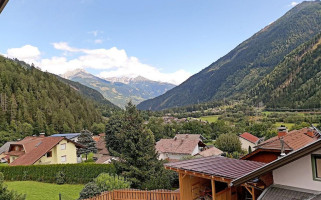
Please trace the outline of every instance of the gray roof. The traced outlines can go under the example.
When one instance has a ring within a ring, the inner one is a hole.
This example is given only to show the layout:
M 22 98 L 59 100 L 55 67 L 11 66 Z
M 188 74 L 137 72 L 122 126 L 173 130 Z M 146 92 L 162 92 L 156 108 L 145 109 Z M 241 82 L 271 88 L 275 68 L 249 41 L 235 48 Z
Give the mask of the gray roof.
M 299 188 L 285 186 L 279 185 L 273 185 L 268 188 L 259 196 L 258 200 L 283 200 L 287 199 L 292 200 L 319 200 L 321 197 L 320 192 L 310 190 L 306 190 Z
M 53 137 L 64 137 L 68 139 L 72 139 L 79 136 L 81 133 L 64 133 L 62 134 L 55 134 L 50 136 Z
M 5 153 L 3 152 L 8 152 L 10 145 L 11 144 L 15 142 L 7 142 L 1 147 L 0 148 L 0 154 Z

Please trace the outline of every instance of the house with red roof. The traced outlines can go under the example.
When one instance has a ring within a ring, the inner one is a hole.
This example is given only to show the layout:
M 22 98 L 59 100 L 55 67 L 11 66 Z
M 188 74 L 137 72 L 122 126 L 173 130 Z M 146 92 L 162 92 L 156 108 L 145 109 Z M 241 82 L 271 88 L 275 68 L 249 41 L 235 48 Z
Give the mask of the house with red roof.
M 9 149 L 7 155 L 10 155 L 9 162 L 10 166 L 24 165 L 57 164 L 68 164 L 77 163 L 77 148 L 86 148 L 82 145 L 74 142 L 64 137 L 45 137 L 43 133 L 39 137 L 33 136 L 27 137 L 20 141 L 16 142 L 10 144 Z
M 250 146 L 252 150 L 256 149 L 254 148 L 258 143 L 260 139 L 257 137 L 247 132 L 242 133 L 244 134 L 239 135 L 239 139 L 241 143 L 242 149 L 248 151 L 248 150 Z
M 235 179 L 230 183 L 231 187 L 249 187 L 253 186 L 262 190 L 260 191 L 252 192 L 252 199 L 265 200 L 283 200 L 287 199 L 308 200 L 321 200 L 321 145 L 320 134 L 318 130 L 317 131 L 316 135 L 317 139 L 311 142 L 293 150 L 289 153 L 285 153 L 277 159 L 242 176 Z M 300 143 L 301 146 L 304 143 Z
M 268 163 L 273 161 L 279 158 L 282 153 L 288 153 L 292 151 L 296 150 L 317 140 L 318 140 L 318 135 L 316 130 L 312 128 L 303 128 L 299 130 L 295 130 L 288 132 L 285 127 L 278 127 L 278 135 L 267 140 L 261 143 L 256 146 L 254 151 L 248 154 L 240 159 L 246 160 L 250 160 Z
M 178 134 L 172 139 L 162 139 L 156 143 L 156 150 L 159 155 L 159 159 L 161 160 L 178 161 L 182 159 L 183 157 L 188 156 L 193 156 L 201 152 L 202 148 L 206 146 L 202 141 L 202 136 L 198 134 Z
M 91 137 L 95 140 L 96 144 L 97 152 L 94 156 L 95 160 L 96 159 L 95 163 L 100 164 L 109 164 L 114 160 L 118 160 L 118 158 L 111 156 L 106 146 L 105 133 L 101 133 L 101 134 Z

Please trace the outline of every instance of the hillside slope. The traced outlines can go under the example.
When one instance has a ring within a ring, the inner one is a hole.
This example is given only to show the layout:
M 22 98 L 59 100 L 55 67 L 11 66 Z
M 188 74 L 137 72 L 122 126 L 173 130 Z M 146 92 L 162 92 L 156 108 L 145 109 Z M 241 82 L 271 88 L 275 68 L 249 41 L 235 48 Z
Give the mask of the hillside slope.
M 321 34 L 319 34 L 310 41 L 298 47 L 288 55 L 285 58 L 280 64 L 253 89 L 250 92 L 250 96 L 257 102 L 262 101 L 269 108 L 300 108 L 304 109 L 311 108 L 321 108 Z
M 245 94 L 259 82 L 263 78 L 272 71 L 277 64 L 289 53 L 297 47 L 310 39 L 321 31 L 321 2 L 303 2 L 292 9 L 279 19 L 255 34 L 250 38 L 239 45 L 229 53 L 198 73 L 194 75 L 180 85 L 160 96 L 143 102 L 138 105 L 138 109 L 148 109 L 157 110 L 215 100 L 220 100 L 224 98 L 246 98 Z
M 109 79 L 103 79 L 95 76 L 83 70 L 75 70 L 62 75 L 68 79 L 77 82 L 94 89 L 98 91 L 107 99 L 114 104 L 120 107 L 124 107 L 130 100 L 135 104 L 137 104 L 147 99 L 155 97 L 160 95 L 173 88 L 174 85 L 167 83 L 162 83 L 154 81 L 149 80 L 142 77 L 121 79 L 117 79 L 113 78 Z
M 102 118 L 101 113 L 96 110 L 94 104 L 81 96 L 79 93 L 64 83 L 58 80 L 56 76 L 49 73 L 43 72 L 35 68 L 17 60 L 11 60 L 0 56 L 0 141 L 4 141 L 16 138 L 22 138 L 28 135 L 36 134 L 42 132 L 49 134 L 60 132 L 76 132 L 89 127 L 95 122 L 101 122 Z
M 101 93 L 96 90 L 76 82 L 57 76 L 58 79 L 63 82 L 69 85 L 83 96 L 89 100 L 93 101 L 93 102 L 98 109 L 99 110 L 102 112 L 103 116 L 107 117 L 111 115 L 113 111 L 117 110 L 121 109 L 120 108 L 109 101 L 105 98 L 104 97 Z

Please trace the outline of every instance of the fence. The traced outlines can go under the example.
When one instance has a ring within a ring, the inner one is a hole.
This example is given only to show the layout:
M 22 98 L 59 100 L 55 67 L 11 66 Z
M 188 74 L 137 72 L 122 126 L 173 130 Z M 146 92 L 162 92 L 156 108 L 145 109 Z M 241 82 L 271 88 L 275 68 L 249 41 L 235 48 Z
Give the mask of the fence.
M 149 191 L 141 190 L 127 189 L 124 189 L 120 190 L 116 190 L 102 193 L 101 195 L 85 200 L 180 200 L 180 193 L 178 192 L 167 190 L 157 190 Z

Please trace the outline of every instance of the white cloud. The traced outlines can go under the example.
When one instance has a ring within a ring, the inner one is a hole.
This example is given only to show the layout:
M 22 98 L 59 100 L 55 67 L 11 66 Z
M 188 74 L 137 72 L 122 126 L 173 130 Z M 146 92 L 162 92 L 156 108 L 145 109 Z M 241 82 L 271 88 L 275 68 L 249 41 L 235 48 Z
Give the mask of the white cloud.
M 14 57 L 25 61 L 29 63 L 33 63 L 38 67 L 45 71 L 57 74 L 62 74 L 68 71 L 81 68 L 82 69 L 94 69 L 99 72 L 98 76 L 103 77 L 114 77 L 127 76 L 131 77 L 142 76 L 152 80 L 167 82 L 175 84 L 179 84 L 186 80 L 191 74 L 186 71 L 181 69 L 171 73 L 164 73 L 159 69 L 150 65 L 142 63 L 137 57 L 128 56 L 125 50 L 114 47 L 107 49 L 83 49 L 71 47 L 66 42 L 61 42 L 52 44 L 55 49 L 63 51 L 63 56 L 57 56 L 49 58 L 41 58 L 39 48 L 28 45 L 20 48 L 10 49 L 7 52 L 9 57 Z M 70 60 L 67 55 L 71 53 L 77 53 L 78 56 Z
M 292 2 L 291 3 L 289 6 L 294 7 L 300 3 L 294 1 Z
M 21 60 L 23 60 L 29 63 L 33 63 L 34 62 L 39 58 L 41 54 L 38 48 L 30 45 L 26 45 L 20 48 L 12 48 L 7 50 L 7 56 L 11 58 L 17 58 Z

